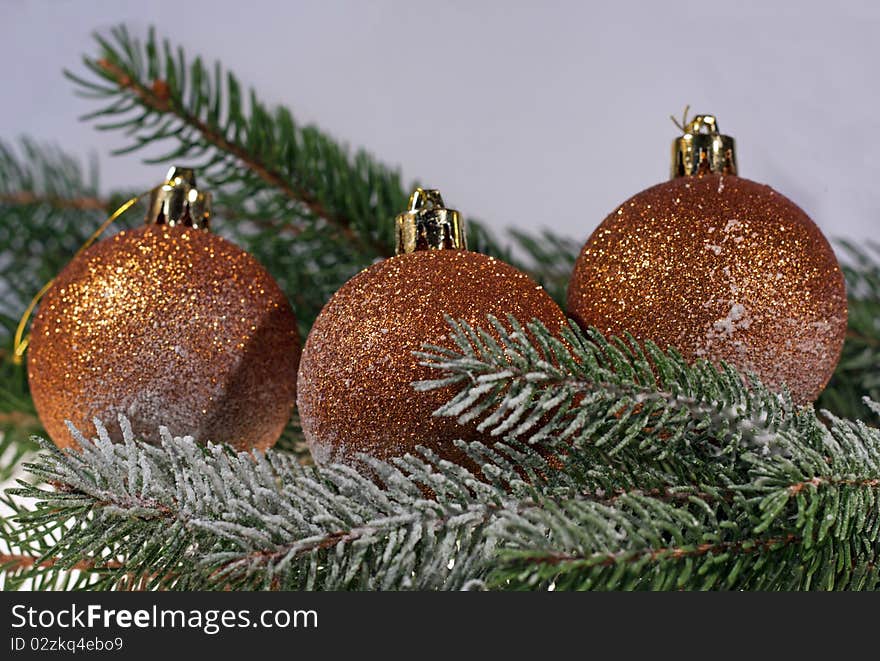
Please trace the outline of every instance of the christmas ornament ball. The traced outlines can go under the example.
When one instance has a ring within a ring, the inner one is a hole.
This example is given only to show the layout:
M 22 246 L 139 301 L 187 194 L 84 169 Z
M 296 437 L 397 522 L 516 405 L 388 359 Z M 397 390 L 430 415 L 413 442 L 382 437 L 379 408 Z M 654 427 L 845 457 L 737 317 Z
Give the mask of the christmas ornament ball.
M 766 385 L 777 389 L 787 385 L 797 403 L 812 402 L 828 382 L 839 359 L 847 324 L 847 306 L 844 279 L 832 249 L 814 222 L 793 202 L 767 186 L 729 174 L 706 172 L 672 179 L 635 195 L 608 216 L 587 241 L 576 263 L 568 294 L 568 314 L 583 326 L 594 326 L 606 334 L 632 333 L 638 340 L 651 340 L 662 348 L 675 347 L 688 359 L 724 360 L 742 370 L 755 372 Z
M 182 225 L 152 224 L 130 231 L 124 231 L 91 246 L 63 269 L 43 298 L 33 324 L 28 355 L 28 379 L 39 417 L 53 441 L 61 447 L 77 446 L 64 421 L 87 433 L 97 418 L 116 441 L 120 439 L 118 414 L 125 414 L 138 438 L 158 442 L 160 424 L 176 435 L 191 435 L 200 441 L 227 442 L 239 450 L 266 449 L 277 441 L 290 415 L 295 399 L 295 381 L 300 349 L 296 320 L 284 294 L 269 274 L 252 256 L 210 231 Z
M 412 386 L 413 381 L 437 378 L 436 372 L 421 365 L 412 352 L 422 350 L 425 343 L 448 346 L 451 330 L 443 313 L 486 329 L 488 314 L 505 321 L 509 313 L 524 323 L 536 318 L 555 331 L 567 322 L 561 310 L 542 288 L 520 271 L 492 257 L 470 251 L 443 249 L 408 252 L 373 265 L 350 280 L 331 298 L 318 317 L 306 341 L 299 372 L 298 405 L 303 429 L 315 460 L 321 463 L 336 461 L 355 463 L 357 452 L 383 459 L 415 452 L 417 444 L 425 444 L 442 457 L 460 463 L 468 462 L 452 442 L 457 439 L 474 440 L 483 437 L 474 424 L 461 425 L 452 417 L 435 417 L 431 414 L 458 392 L 454 386 L 418 393 Z

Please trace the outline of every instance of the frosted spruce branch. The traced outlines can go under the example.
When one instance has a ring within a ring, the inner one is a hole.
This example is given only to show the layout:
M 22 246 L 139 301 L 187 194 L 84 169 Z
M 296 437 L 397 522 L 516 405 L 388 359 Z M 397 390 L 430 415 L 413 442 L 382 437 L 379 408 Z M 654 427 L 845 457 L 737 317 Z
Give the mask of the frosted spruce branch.
M 862 587 L 875 584 L 877 498 L 880 493 L 880 432 L 862 423 L 845 421 L 827 414 L 829 425 L 822 424 L 810 407 L 794 410 L 789 402 L 727 368 L 718 370 L 709 365 L 687 366 L 677 355 L 629 342 L 608 341 L 595 331 L 583 335 L 575 326 L 559 340 L 537 323 L 523 327 L 511 318 L 509 327 L 491 319 L 494 336 L 461 322 L 451 322 L 457 351 L 433 347 L 422 354 L 426 364 L 444 372 L 446 377 L 415 385 L 420 389 L 458 384 L 462 391 L 436 414 L 457 416 L 460 421 L 482 419 L 481 427 L 511 442 L 559 449 L 560 438 L 573 450 L 558 453 L 566 478 L 598 491 L 604 498 L 567 501 L 504 516 L 502 549 L 516 548 L 494 578 L 516 576 L 534 586 L 583 587 L 672 587 L 684 585 L 697 567 L 706 587 L 755 587 L 798 587 Z M 604 537 L 595 522 L 617 516 L 619 524 Z M 651 515 L 630 519 L 620 509 L 635 505 Z M 769 554 L 784 572 L 767 573 Z M 684 504 L 690 507 L 664 511 L 662 504 Z M 711 514 L 709 520 L 692 517 L 694 505 L 699 515 Z
M 876 585 L 877 498 L 880 493 L 880 431 L 830 416 L 827 427 L 807 408 L 776 430 L 771 453 L 744 434 L 733 435 L 718 452 L 717 427 L 702 425 L 690 415 L 665 415 L 663 407 L 678 410 L 677 400 L 660 396 L 655 413 L 669 435 L 689 439 L 661 452 L 650 446 L 628 447 L 615 442 L 631 433 L 619 420 L 627 394 L 596 414 L 608 442 L 620 448 L 611 462 L 600 463 L 590 444 L 546 435 L 533 445 L 509 436 L 491 447 L 478 442 L 460 443 L 479 468 L 475 474 L 427 452 L 386 463 L 364 458 L 366 475 L 344 466 L 303 467 L 293 455 L 271 451 L 264 455 L 235 454 L 221 446 L 202 447 L 164 432 L 161 447 L 136 442 L 123 418 L 124 444 L 113 445 L 101 427 L 95 440 L 77 436 L 84 452 L 62 452 L 49 445 L 29 470 L 55 488 L 24 486 L 14 494 L 38 501 L 34 508 L 19 507 L 14 521 L 3 530 L 12 586 L 31 579 L 46 587 L 74 580 L 98 590 L 119 587 L 146 589 L 396 589 L 705 588 L 867 588 Z M 639 354 L 620 351 L 605 368 L 603 383 L 632 380 Z M 525 331 L 512 321 L 513 334 L 522 338 L 521 353 L 548 353 L 541 328 Z M 753 409 L 722 398 L 717 402 L 732 411 L 724 429 L 735 429 L 755 416 Z M 681 365 L 680 379 L 693 383 L 726 375 Z M 489 335 L 459 324 L 469 341 Z M 496 383 L 518 378 L 515 371 L 492 380 Z
M 35 557 L 26 571 L 18 567 L 18 581 L 64 570 L 88 568 L 106 577 L 96 585 L 107 587 L 115 581 L 133 581 L 146 588 L 256 588 L 369 589 L 462 587 L 484 573 L 494 537 L 478 533 L 499 510 L 511 506 L 511 494 L 477 479 L 455 465 L 440 469 L 415 457 L 399 461 L 399 467 L 372 461 L 373 478 L 343 466 L 303 467 L 290 455 L 271 452 L 264 455 L 235 454 L 221 446 L 200 447 L 190 439 L 174 439 L 165 431 L 160 448 L 135 442 L 125 419 L 121 419 L 125 442 L 115 446 L 101 427 L 93 441 L 77 435 L 84 452 L 62 452 L 44 443 L 44 454 L 28 470 L 57 488 L 23 487 L 15 492 L 18 497 L 39 499 L 36 509 L 19 513 L 8 545 L 26 548 Z M 41 548 L 48 520 L 56 542 Z
M 16 491 L 17 496 L 38 499 L 33 510 L 20 506 L 3 530 L 6 583 L 12 588 L 32 579 L 41 587 L 168 589 L 380 589 L 485 587 L 503 589 L 636 589 L 870 587 L 876 585 L 877 518 L 875 504 L 880 480 L 880 438 L 874 429 L 835 420 L 831 431 L 804 442 L 793 439 L 784 455 L 745 454 L 743 460 L 751 465 L 749 481 L 738 485 L 669 488 L 665 493 L 576 491 L 523 481 L 518 470 L 484 470 L 496 479 L 483 479 L 431 457 L 401 459 L 396 466 L 373 461 L 371 478 L 340 466 L 304 468 L 283 454 L 237 455 L 222 446 L 199 447 L 190 440 L 165 437 L 161 448 L 138 443 L 127 430 L 124 445 L 112 445 L 102 429 L 94 442 L 81 438 L 85 452 L 61 452 L 50 445 L 31 470 L 55 485 L 54 490 L 29 486 Z M 502 444 L 495 451 L 512 457 Z
M 846 339 L 838 366 L 830 382 L 819 398 L 818 405 L 831 410 L 841 416 L 853 419 L 865 418 L 868 412 L 860 399 L 864 394 L 875 400 L 880 399 L 880 320 L 880 265 L 877 260 L 880 255 L 880 244 L 870 239 L 857 246 L 844 240 L 837 243 L 844 251 L 842 265 L 847 284 L 848 304 L 848 326 Z
M 787 395 L 772 393 L 753 378 L 745 379 L 728 365 L 718 369 L 703 361 L 690 366 L 674 351 L 664 353 L 650 342 L 641 347 L 632 338 L 607 340 L 594 329 L 584 333 L 573 323 L 557 338 L 538 322 L 523 326 L 513 318 L 507 324 L 490 317 L 492 334 L 461 321 L 449 320 L 456 350 L 432 345 L 419 354 L 424 365 L 438 370 L 439 378 L 413 384 L 418 391 L 452 385 L 460 388 L 459 394 L 434 414 L 455 417 L 461 422 L 479 420 L 479 428 L 501 438 L 516 438 L 530 444 L 562 441 L 589 452 L 599 452 L 612 457 L 626 450 L 659 460 L 701 442 L 704 455 L 722 457 L 743 446 L 770 453 L 779 451 L 778 435 L 799 425 L 802 418 Z
M 667 508 L 662 500 L 628 492 L 615 499 L 614 505 L 566 501 L 518 513 L 505 513 L 499 536 L 502 541 L 499 562 L 488 583 L 514 582 L 531 589 L 821 589 L 876 589 L 880 583 L 877 567 L 880 481 L 880 433 L 877 429 L 831 417 L 829 430 L 818 424 L 813 435 L 787 438 L 785 455 L 744 454 L 742 458 L 748 468 L 746 481 L 717 490 L 704 486 L 702 492 L 675 491 L 677 506 Z M 595 524 L 608 518 L 617 523 L 611 528 Z

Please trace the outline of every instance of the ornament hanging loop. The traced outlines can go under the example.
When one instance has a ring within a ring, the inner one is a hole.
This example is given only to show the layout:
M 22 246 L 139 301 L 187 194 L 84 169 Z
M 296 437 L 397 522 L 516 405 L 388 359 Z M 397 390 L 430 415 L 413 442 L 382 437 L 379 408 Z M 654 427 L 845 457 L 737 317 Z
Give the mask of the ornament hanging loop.
M 467 249 L 463 220 L 458 211 L 446 208 L 439 190 L 417 188 L 410 197 L 408 211 L 396 216 L 396 254 L 399 255 L 424 250 L 453 249 Z
M 25 335 L 27 324 L 36 306 L 54 282 L 54 278 L 46 283 L 32 299 L 19 321 L 14 338 L 12 360 L 15 365 L 19 365 L 23 362 L 23 358 L 30 341 L 30 335 Z M 130 208 L 149 193 L 148 191 L 128 200 L 113 212 L 76 252 L 73 259 L 77 257 L 95 242 L 106 229 Z
M 683 135 L 674 140 L 672 147 L 671 179 L 686 176 L 695 176 L 705 174 L 714 174 L 737 175 L 737 168 L 734 139 L 719 132 L 717 118 L 712 114 L 696 115 L 689 123 L 685 121 L 679 126 L 683 131 Z
M 211 212 L 209 193 L 201 192 L 196 188 L 194 173 L 191 168 L 171 167 L 163 183 L 128 200 L 115 210 L 85 242 L 77 251 L 72 259 L 75 259 L 93 244 L 104 232 L 113 223 L 133 206 L 146 196 L 151 196 L 146 219 L 146 223 L 167 224 L 171 226 L 182 224 L 196 228 L 208 228 Z M 54 277 L 44 285 L 32 299 L 19 321 L 14 338 L 12 361 L 16 366 L 22 364 L 25 353 L 30 342 L 30 335 L 25 333 L 30 318 L 39 302 L 54 283 Z

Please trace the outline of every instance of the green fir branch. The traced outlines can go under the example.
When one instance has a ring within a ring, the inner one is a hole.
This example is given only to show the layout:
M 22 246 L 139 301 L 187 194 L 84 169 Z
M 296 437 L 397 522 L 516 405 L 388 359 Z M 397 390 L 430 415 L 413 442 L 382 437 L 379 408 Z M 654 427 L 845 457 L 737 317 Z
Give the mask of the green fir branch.
M 77 160 L 56 148 L 23 138 L 16 144 L 0 141 L 0 323 L 0 346 L 6 345 L 22 312 L 33 295 L 61 269 L 106 216 L 111 201 L 100 196 L 97 187 L 97 171 L 94 162 L 86 173 Z
M 557 457 L 567 480 L 579 480 L 601 498 L 545 499 L 542 506 L 515 513 L 505 512 L 500 537 L 501 559 L 489 582 L 495 586 L 568 589 L 707 588 L 750 589 L 875 588 L 879 530 L 880 432 L 860 422 L 845 421 L 829 415 L 826 427 L 809 408 L 793 411 L 789 402 L 726 368 L 717 371 L 709 365 L 686 366 L 680 358 L 646 346 L 644 353 L 630 343 L 607 342 L 596 331 L 581 335 L 575 328 L 560 343 L 538 324 L 528 325 L 528 333 L 512 319 L 512 331 L 494 321 L 496 340 L 461 323 L 453 324 L 458 351 L 437 350 L 423 354 L 427 364 L 446 372 L 446 378 L 416 385 L 423 388 L 463 382 L 461 393 L 436 413 L 465 421 L 483 418 L 482 429 L 522 438 L 525 444 L 564 439 L 569 448 Z M 579 417 L 584 410 L 592 410 L 582 423 Z
M 841 357 L 832 379 L 817 401 L 819 406 L 830 410 L 843 417 L 857 419 L 864 418 L 868 412 L 861 400 L 862 396 L 867 396 L 874 400 L 880 400 L 880 262 L 880 244 L 869 240 L 858 246 L 846 241 L 839 242 L 844 251 L 843 270 L 846 278 L 848 299 L 848 329 Z
M 792 405 L 790 397 L 770 392 L 753 378 L 745 379 L 728 365 L 718 369 L 703 361 L 690 366 L 675 352 L 664 353 L 650 342 L 641 347 L 633 340 L 607 339 L 593 329 L 585 333 L 573 323 L 557 338 L 538 322 L 522 326 L 512 318 L 508 326 L 491 317 L 492 334 L 450 319 L 456 349 L 434 346 L 419 354 L 423 365 L 441 371 L 442 378 L 413 384 L 418 391 L 453 385 L 462 388 L 456 396 L 434 414 L 455 417 L 460 423 L 479 421 L 478 429 L 500 438 L 520 440 L 529 445 L 566 443 L 586 453 L 587 460 L 603 466 L 613 464 L 619 456 L 638 456 L 638 465 L 644 468 L 650 459 L 659 471 L 672 454 L 697 449 L 693 470 L 726 464 L 708 460 L 716 456 L 732 463 L 739 448 L 746 447 L 769 453 L 779 452 L 779 434 L 801 427 L 805 418 Z
M 199 57 L 189 61 L 181 48 L 157 37 L 152 29 L 142 42 L 122 26 L 96 37 L 101 54 L 83 59 L 87 74 L 66 72 L 80 94 L 101 104 L 85 118 L 95 122 L 97 129 L 122 132 L 127 142 L 115 153 L 124 154 L 149 148 L 154 155 L 145 159 L 152 163 L 184 162 L 197 168 L 200 177 L 220 201 L 227 219 L 236 219 L 225 228 L 271 268 L 282 249 L 290 256 L 281 269 L 272 270 L 296 306 L 305 332 L 324 303 L 350 276 L 379 258 L 393 255 L 393 217 L 404 210 L 413 185 L 405 188 L 398 171 L 381 163 L 363 150 L 353 152 L 314 126 L 301 126 L 286 107 L 270 108 L 251 90 L 246 92 L 237 78 L 218 63 L 209 65 Z M 560 297 L 559 270 L 570 258 L 569 246 L 560 238 L 555 245 L 566 254 L 552 262 L 534 259 L 539 241 L 521 233 L 512 236 L 514 249 L 505 248 L 484 226 L 470 222 L 471 247 L 516 262 L 515 252 L 527 253 L 532 275 Z M 543 257 L 549 257 L 551 243 L 543 247 Z
M 384 486 L 344 466 L 332 466 L 322 470 L 302 466 L 290 455 L 273 451 L 264 455 L 235 454 L 221 446 L 200 447 L 190 439 L 173 439 L 165 432 L 161 448 L 135 442 L 123 418 L 124 444 L 114 445 L 102 429 L 94 442 L 78 437 L 84 452 L 62 452 L 45 443 L 45 453 L 28 469 L 47 482 L 61 486 L 56 490 L 27 485 L 12 493 L 39 501 L 35 509 L 17 513 L 12 543 L 29 549 L 32 559 L 27 570 L 18 569 L 17 580 L 42 580 L 43 575 L 72 570 L 98 572 L 103 576 L 92 588 L 113 588 L 118 581 L 134 582 L 144 589 L 344 589 L 368 589 L 464 587 L 470 574 L 468 568 L 486 555 L 485 542 L 475 532 L 493 509 L 504 506 L 504 495 L 454 466 L 435 474 L 430 463 L 409 458 L 397 467 L 379 463 L 371 464 Z M 53 533 L 48 544 L 36 549 L 48 530 Z
M 88 76 L 66 72 L 82 94 L 103 104 L 87 116 L 100 129 L 124 132 L 128 142 L 116 152 L 120 154 L 163 145 L 166 150 L 146 160 L 155 163 L 186 161 L 229 207 L 240 210 L 240 217 L 251 217 L 299 231 L 317 229 L 348 247 L 349 257 L 367 260 L 392 254 L 390 219 L 404 208 L 407 199 L 398 173 L 380 164 L 362 150 L 354 154 L 314 127 L 299 125 L 286 108 L 269 109 L 252 91 L 245 91 L 236 77 L 217 64 L 207 65 L 200 57 L 190 61 L 166 40 L 159 40 L 152 29 L 144 41 L 131 36 L 124 26 L 113 29 L 108 36 L 95 35 L 101 50 L 99 57 L 83 59 Z
M 880 482 L 880 433 L 863 425 L 832 419 L 830 431 L 816 423 L 817 433 L 805 439 L 794 435 L 786 439 L 786 455 L 743 454 L 744 482 L 719 490 L 704 488 L 701 493 L 674 490 L 675 499 L 645 498 L 635 491 L 615 498 L 613 508 L 604 503 L 554 502 L 507 518 L 501 534 L 503 552 L 489 584 L 499 585 L 516 584 L 529 589 L 814 589 L 877 589 L 877 571 Z M 613 526 L 602 525 L 603 518 L 614 522 Z
M 454 321 L 451 345 L 427 347 L 419 355 L 437 374 L 416 389 L 455 385 L 459 393 L 436 413 L 479 424 L 486 442 L 459 443 L 479 468 L 473 474 L 426 451 L 386 463 L 365 459 L 365 474 L 344 466 L 311 467 L 299 424 L 294 418 L 276 449 L 259 456 L 164 435 L 159 447 L 140 443 L 122 418 L 125 442 L 115 446 L 101 427 L 95 440 L 78 436 L 83 452 L 61 451 L 43 440 L 41 453 L 23 467 L 35 485 L 23 481 L 1 504 L 12 513 L 0 521 L 0 580 L 5 589 L 875 589 L 877 585 L 880 431 L 863 420 L 879 412 L 880 269 L 876 244 L 846 248 L 850 324 L 840 365 L 818 404 L 830 411 L 822 417 L 725 366 L 689 365 L 676 353 L 571 327 L 557 338 L 540 325 L 492 320 L 485 331 Z M 209 65 L 150 33 L 141 41 L 121 27 L 97 38 L 100 54 L 83 59 L 87 72 L 66 75 L 99 106 L 86 119 L 126 137 L 119 153 L 145 150 L 151 163 L 192 165 L 217 201 L 217 230 L 257 256 L 285 289 L 297 313 L 304 338 L 323 303 L 356 271 L 391 252 L 392 218 L 405 208 L 407 194 L 399 173 L 362 151 L 354 152 L 313 126 L 300 126 L 286 108 L 271 109 L 218 64 Z M 12 332 L 28 301 L 64 264 L 127 194 L 100 194 L 96 170 L 51 147 L 27 140 L 0 146 L 0 479 L 8 479 L 37 446 L 29 437 L 43 434 L 30 399 L 24 368 L 9 361 Z M 548 231 L 535 235 L 513 231 L 502 243 L 480 223 L 471 223 L 470 247 L 500 257 L 531 273 L 561 305 L 579 244 Z M 139 213 L 130 212 L 119 227 L 139 224 Z
M 620 388 L 619 405 L 599 409 L 601 435 L 517 439 L 510 434 L 493 446 L 459 443 L 481 469 L 475 474 L 430 454 L 403 457 L 389 464 L 368 459 L 370 476 L 344 466 L 304 467 L 289 453 L 235 454 L 221 446 L 201 447 L 165 433 L 161 448 L 136 442 L 123 418 L 124 444 L 114 445 L 100 427 L 97 440 L 78 439 L 84 452 L 62 452 L 49 445 L 28 470 L 56 488 L 24 486 L 13 493 L 38 501 L 35 508 L 17 511 L 10 545 L 28 548 L 31 560 L 17 565 L 14 581 L 57 581 L 61 571 L 94 574 L 93 590 L 135 586 L 140 589 L 460 589 L 464 588 L 539 589 L 861 589 L 875 586 L 880 484 L 880 430 L 830 416 L 824 425 L 808 407 L 793 414 L 781 402 L 772 441 L 759 442 L 748 432 L 755 423 L 749 399 L 721 401 L 695 392 L 742 396 L 741 387 L 724 381 L 733 374 L 706 366 L 686 367 L 676 356 L 648 350 L 661 376 L 650 383 L 640 351 L 623 349 L 592 334 L 594 365 L 555 379 L 533 379 L 539 389 L 554 393 L 561 383 L 581 383 L 589 375 Z M 551 355 L 550 364 L 568 365 L 566 356 L 590 361 L 586 336 L 570 335 L 558 346 L 540 325 L 521 327 L 513 321 L 502 340 L 521 352 L 508 363 Z M 643 446 L 627 442 L 632 430 L 620 420 L 627 387 L 658 394 L 654 415 L 672 435 L 690 440 L 661 450 L 662 436 Z M 453 335 L 463 354 L 456 359 L 446 353 L 439 369 L 454 377 L 467 366 L 478 380 L 485 372 L 467 349 L 486 333 L 458 322 Z M 481 396 L 494 399 L 489 408 L 509 408 L 511 387 L 521 378 L 511 369 L 491 381 L 508 384 Z M 598 442 L 618 449 L 605 464 L 596 462 Z M 555 417 L 556 431 L 570 428 L 569 418 Z M 757 401 L 771 395 L 753 384 Z M 531 404 L 549 401 L 535 391 Z M 674 387 L 673 373 L 688 386 Z

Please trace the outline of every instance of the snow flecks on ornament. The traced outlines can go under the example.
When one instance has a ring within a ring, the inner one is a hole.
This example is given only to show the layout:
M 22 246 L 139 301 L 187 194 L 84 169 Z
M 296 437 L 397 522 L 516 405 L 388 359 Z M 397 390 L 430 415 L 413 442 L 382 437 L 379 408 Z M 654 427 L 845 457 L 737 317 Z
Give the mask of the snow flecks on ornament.
M 740 228 L 742 224 L 739 220 L 735 219 L 731 219 L 727 221 L 727 222 L 723 230 L 725 234 L 729 234 L 734 231 Z
M 743 234 L 736 232 L 743 227 L 742 222 L 737 219 L 728 219 L 721 231 L 721 235 L 717 238 L 715 237 L 704 239 L 705 249 L 720 257 L 726 242 L 731 241 L 735 244 L 740 244 L 744 239 Z M 718 229 L 714 226 L 707 227 L 707 233 L 712 236 Z
M 336 463 L 352 463 L 357 459 L 353 456 L 350 456 L 349 447 L 344 441 L 335 438 L 323 440 L 315 438 L 311 433 L 304 431 L 304 435 L 312 458 L 317 464 L 326 466 Z
M 190 228 L 153 225 L 119 233 L 92 246 L 63 269 L 43 300 L 33 326 L 33 338 L 28 355 L 29 380 L 39 415 L 51 438 L 61 446 L 76 445 L 63 423 L 66 418 L 82 429 L 98 417 L 105 425 L 121 413 L 129 417 L 135 433 L 144 440 L 158 442 L 158 425 L 165 424 L 176 434 L 192 435 L 200 441 L 227 442 L 241 450 L 269 447 L 280 435 L 293 407 L 299 347 L 296 320 L 282 291 L 253 257 L 219 236 Z
M 839 356 L 846 325 L 846 299 L 842 275 L 832 250 L 813 222 L 796 205 L 767 187 L 733 175 L 704 175 L 674 179 L 641 192 L 626 202 L 597 228 L 578 257 L 568 294 L 568 313 L 583 326 L 595 326 L 605 334 L 620 335 L 628 332 L 640 340 L 650 339 L 663 349 L 674 347 L 687 359 L 704 358 L 716 363 L 724 360 L 743 371 L 752 370 L 771 388 L 788 384 L 797 402 L 812 401 L 827 381 Z M 796 328 L 784 323 L 786 319 L 799 320 Z M 818 320 L 828 321 L 828 327 L 811 325 Z M 811 342 L 823 350 L 811 351 Z
M 422 364 L 423 359 L 413 354 L 428 345 L 447 345 L 450 331 L 445 314 L 493 332 L 486 316 L 491 314 L 503 322 L 509 313 L 525 324 L 537 318 L 550 329 L 562 329 L 566 323 L 565 316 L 548 294 L 526 275 L 495 258 L 464 250 L 429 250 L 400 255 L 371 266 L 352 278 L 331 299 L 318 317 L 307 340 L 300 369 L 298 401 L 301 423 L 317 462 L 338 456 L 348 463 L 358 451 L 381 459 L 417 452 L 416 447 L 424 444 L 444 458 L 465 463 L 471 460 L 453 444 L 457 440 L 489 439 L 488 432 L 480 431 L 475 421 L 459 421 L 453 416 L 466 413 L 470 403 L 454 400 L 462 384 L 450 383 L 429 391 L 414 384 L 437 377 L 437 372 Z M 475 376 L 471 396 L 494 390 L 498 384 L 493 375 Z M 439 408 L 445 407 L 446 416 L 434 415 Z M 346 450 L 336 455 L 343 440 Z
M 745 312 L 745 307 L 739 303 L 733 303 L 725 318 L 717 320 L 713 323 L 713 329 L 718 333 L 730 337 L 737 328 L 748 328 L 750 321 L 749 319 L 743 319 Z
M 745 330 L 749 328 L 752 322 L 744 305 L 731 300 L 726 316 L 715 320 L 705 334 L 705 344 L 695 350 L 695 355 L 702 357 L 711 357 L 717 350 L 717 343 L 722 342 L 730 342 L 737 352 L 745 351 L 745 344 L 733 336 L 739 330 Z

